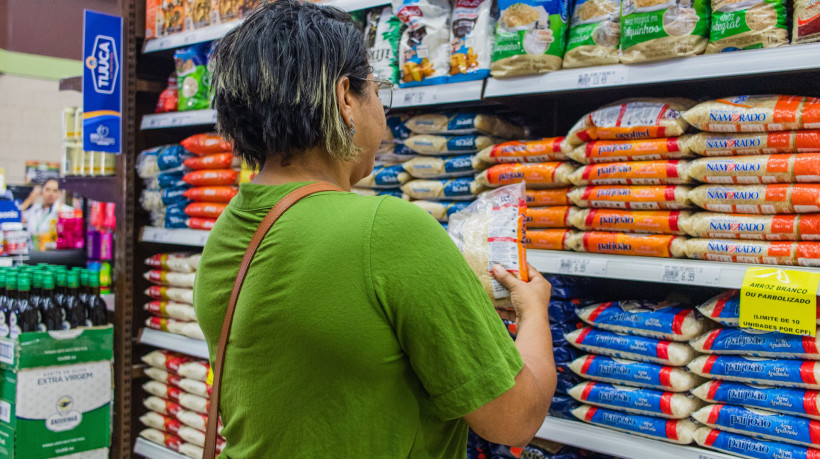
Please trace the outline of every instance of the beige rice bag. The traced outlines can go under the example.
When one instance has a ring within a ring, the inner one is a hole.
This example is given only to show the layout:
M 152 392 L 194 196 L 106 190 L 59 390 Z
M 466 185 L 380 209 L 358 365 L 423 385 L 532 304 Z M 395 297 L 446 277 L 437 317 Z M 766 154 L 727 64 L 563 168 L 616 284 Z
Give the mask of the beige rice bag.
M 768 214 L 820 212 L 820 185 L 814 184 L 771 184 L 769 185 L 702 185 L 692 190 L 689 195 L 690 199 L 697 205 L 706 210 L 717 212 L 753 214 Z
M 680 227 L 692 237 L 722 239 L 777 240 L 820 240 L 820 214 L 792 214 L 770 215 L 732 214 L 709 212 L 699 212 L 680 221 Z
M 816 0 L 794 0 L 794 13 L 792 35 L 792 43 L 808 43 L 820 41 L 820 3 Z
M 492 115 L 469 113 L 428 113 L 413 116 L 404 123 L 406 127 L 416 134 L 431 134 L 460 135 L 481 133 L 496 137 L 507 139 L 523 138 L 526 134 L 524 129 L 502 120 Z
M 453 179 L 421 180 L 412 180 L 401 187 L 402 192 L 411 198 L 421 200 L 443 200 L 447 201 L 460 200 L 473 200 L 480 192 L 484 190 L 484 186 L 472 178 L 464 177 Z
M 402 165 L 407 172 L 415 178 L 424 179 L 449 178 L 463 176 L 470 176 L 486 168 L 487 164 L 479 160 L 477 155 L 461 155 L 449 157 L 418 157 L 404 163 Z
M 660 0 L 623 0 L 621 11 L 621 62 L 628 64 L 702 54 L 706 48 L 709 36 L 710 6 L 709 0 L 670 1 Z
M 498 141 L 490 137 L 482 135 L 469 135 L 451 136 L 423 134 L 421 135 L 413 135 L 404 141 L 404 145 L 412 151 L 421 155 L 435 156 L 473 153 L 484 149 L 490 147 Z
M 572 225 L 580 230 L 589 231 L 611 231 L 633 233 L 648 233 L 681 235 L 686 234 L 680 227 L 681 222 L 689 218 L 693 213 L 686 211 L 670 210 L 659 210 L 655 211 L 610 209 L 581 209 L 569 215 L 569 220 Z
M 717 157 L 701 158 L 690 162 L 688 173 L 692 179 L 707 183 L 738 184 L 783 183 L 805 182 L 812 183 L 820 182 L 820 153 L 805 153 L 790 155 L 763 155 L 728 157 Z
M 739 2 L 735 0 L 711 0 L 712 8 L 710 41 L 705 53 L 716 53 L 748 49 L 775 48 L 789 43 L 785 4 L 784 0 L 758 0 Z
M 615 64 L 619 63 L 620 23 L 620 0 L 577 0 L 574 5 L 566 51 L 564 55 L 563 68 L 571 68 Z
M 755 132 L 786 131 L 800 129 L 820 129 L 820 99 L 799 96 L 777 95 L 745 95 L 700 103 L 682 114 L 686 121 L 700 130 L 714 132 Z
M 575 170 L 575 163 L 569 162 L 547 162 L 531 164 L 519 163 L 498 164 L 476 175 L 476 182 L 488 187 L 497 187 L 515 183 L 526 182 L 526 186 L 533 189 L 565 187 L 570 184 L 570 176 Z
M 684 246 L 686 254 L 689 258 L 713 261 L 758 264 L 796 265 L 796 257 L 797 243 L 788 241 L 784 242 L 777 242 L 742 240 L 696 239 L 689 239 Z
M 579 233 L 568 238 L 568 245 L 573 250 L 579 252 L 598 253 L 631 256 L 641 256 L 665 258 L 675 257 L 680 258 L 686 256 L 685 247 L 686 238 L 672 235 L 648 234 L 635 234 L 599 231 L 590 231 Z
M 820 130 L 800 130 L 798 131 L 788 131 L 752 133 L 717 133 L 701 132 L 692 136 L 689 141 L 689 146 L 694 153 L 704 156 L 737 156 L 761 154 L 804 153 L 820 152 Z
M 553 161 L 564 161 L 568 159 L 567 153 L 572 149 L 567 142 L 565 137 L 555 137 L 553 138 L 543 138 L 538 140 L 526 141 L 518 141 L 516 140 L 500 143 L 482 150 L 478 153 L 478 157 L 483 161 L 491 164 L 514 163 L 518 162 L 523 163 L 533 163 Z
M 684 134 L 689 125 L 682 116 L 682 112 L 687 110 L 696 105 L 693 101 L 681 98 L 660 99 L 656 98 L 625 99 L 601 108 L 586 115 L 577 122 L 570 130 L 567 136 L 568 141 L 573 147 L 596 140 L 627 140 L 651 138 L 676 137 Z

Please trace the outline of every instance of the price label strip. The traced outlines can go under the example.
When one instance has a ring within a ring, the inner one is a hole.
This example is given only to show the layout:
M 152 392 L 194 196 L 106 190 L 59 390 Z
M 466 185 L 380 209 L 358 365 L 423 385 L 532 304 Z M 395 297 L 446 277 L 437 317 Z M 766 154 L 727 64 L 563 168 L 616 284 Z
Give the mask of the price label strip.
M 561 258 L 558 270 L 558 272 L 562 274 L 586 276 L 602 276 L 606 275 L 608 264 L 607 260 L 574 258 Z
M 665 264 L 663 268 L 661 281 L 665 283 L 676 283 L 709 286 L 718 285 L 720 279 L 721 269 L 720 267 L 709 266 L 705 267 L 701 266 L 691 266 L 672 264 Z
M 762 268 L 752 267 L 746 271 L 740 294 L 740 327 L 800 335 L 806 335 L 814 337 L 817 329 L 816 319 L 817 315 L 817 293 L 820 274 L 801 271 L 772 268 Z
M 586 71 L 579 74 L 576 87 L 579 89 L 587 88 L 611 86 L 625 84 L 628 74 L 628 68 L 620 66 L 615 68 L 607 69 Z

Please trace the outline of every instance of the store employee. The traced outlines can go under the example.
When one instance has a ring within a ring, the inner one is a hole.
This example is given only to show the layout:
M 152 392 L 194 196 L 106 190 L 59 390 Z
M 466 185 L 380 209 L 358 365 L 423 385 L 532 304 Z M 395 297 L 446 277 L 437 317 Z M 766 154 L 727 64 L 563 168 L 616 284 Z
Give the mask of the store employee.
M 30 194 L 23 202 L 21 208 L 23 222 L 27 224 L 28 232 L 33 235 L 38 235 L 44 233 L 48 233 L 50 228 L 50 222 L 58 219 L 60 210 L 73 210 L 72 208 L 61 203 L 62 197 L 62 192 L 59 188 L 59 184 L 58 180 L 52 178 L 47 180 L 42 186 L 36 185 Z

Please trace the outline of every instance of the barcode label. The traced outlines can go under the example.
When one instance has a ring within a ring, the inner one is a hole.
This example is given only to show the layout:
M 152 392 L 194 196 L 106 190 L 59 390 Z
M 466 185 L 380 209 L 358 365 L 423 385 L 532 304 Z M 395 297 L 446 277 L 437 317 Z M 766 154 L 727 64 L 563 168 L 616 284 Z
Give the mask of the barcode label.
M 606 70 L 596 70 L 583 72 L 578 75 L 577 88 L 587 88 L 607 86 L 622 84 L 626 83 L 628 69 L 625 67 L 618 67 L 618 68 Z
M 5 401 L 0 401 L 0 421 L 7 423 L 10 423 L 11 419 L 11 404 Z
M 589 276 L 601 276 L 606 275 L 608 263 L 606 260 L 587 259 L 567 258 L 562 258 L 560 261 L 558 272 L 562 274 Z
M 709 286 L 713 286 L 719 284 L 721 269 L 717 267 L 684 266 L 671 264 L 663 265 L 661 281 L 667 283 L 678 283 Z
M 2 340 L 0 343 L 0 362 L 6 363 L 12 365 L 13 365 L 14 361 L 14 353 L 15 347 L 13 341 Z

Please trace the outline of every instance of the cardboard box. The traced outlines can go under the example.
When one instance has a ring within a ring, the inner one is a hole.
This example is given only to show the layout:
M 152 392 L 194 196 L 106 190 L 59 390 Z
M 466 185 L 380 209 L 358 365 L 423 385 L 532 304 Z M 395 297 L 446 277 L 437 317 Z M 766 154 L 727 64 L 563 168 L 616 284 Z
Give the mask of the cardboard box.
M 145 39 L 155 38 L 159 36 L 162 26 L 162 15 L 160 14 L 161 4 L 161 0 L 146 0 L 145 32 Z
M 159 35 L 170 35 L 184 31 L 186 3 L 186 0 L 162 0 L 160 12 L 162 19 L 162 29 Z
M 211 0 L 187 0 L 186 5 L 186 13 L 185 30 L 191 30 L 200 29 L 211 25 Z

